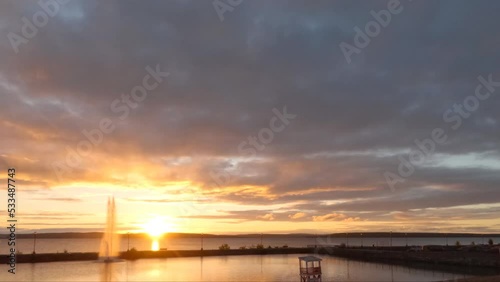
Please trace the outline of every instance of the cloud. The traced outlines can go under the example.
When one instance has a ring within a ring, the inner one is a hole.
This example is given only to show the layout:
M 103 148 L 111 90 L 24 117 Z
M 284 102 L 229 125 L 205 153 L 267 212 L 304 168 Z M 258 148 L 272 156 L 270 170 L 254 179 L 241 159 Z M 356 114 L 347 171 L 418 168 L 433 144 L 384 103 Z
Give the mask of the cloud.
M 306 213 L 300 212 L 294 214 L 292 215 L 287 216 L 291 219 L 298 219 L 302 218 L 306 216 Z
M 343 220 L 347 218 L 345 215 L 336 213 L 330 213 L 332 214 L 327 214 L 320 216 L 313 216 L 313 221 L 321 222 L 324 221 L 336 221 Z
M 317 222 L 332 221 L 340 221 L 349 222 L 358 221 L 361 219 L 358 217 L 349 217 L 344 214 L 334 213 L 329 213 L 331 214 L 327 214 L 319 216 L 314 216 L 312 217 L 313 221 Z
M 0 38 L 0 99 L 7 102 L 0 104 L 0 162 L 20 169 L 19 182 L 26 191 L 47 191 L 47 198 L 56 201 L 78 201 L 70 197 L 63 197 L 58 191 L 86 185 L 125 187 L 145 191 L 161 191 L 166 193 L 159 198 L 127 196 L 128 203 L 172 203 L 182 205 L 185 199 L 221 204 L 206 215 L 207 219 L 297 221 L 344 221 L 352 225 L 368 221 L 410 221 L 403 216 L 422 218 L 431 208 L 439 211 L 439 220 L 454 216 L 447 210 L 464 206 L 476 206 L 463 210 L 463 219 L 478 220 L 476 225 L 492 215 L 486 205 L 499 203 L 500 118 L 498 94 L 493 95 L 455 132 L 443 120 L 443 113 L 475 91 L 478 76 L 492 74 L 495 80 L 500 80 L 500 42 L 493 37 L 500 22 L 496 14 L 500 3 L 417 2 L 406 5 L 403 13 L 348 64 L 338 46 L 341 42 L 353 40 L 355 26 L 363 26 L 370 19 L 370 11 L 386 8 L 386 1 L 310 2 L 293 0 L 245 3 L 229 21 L 221 23 L 212 8 L 201 2 L 151 1 L 147 4 L 131 1 L 72 1 L 15 55 L 6 36 Z M 427 138 L 435 127 L 447 128 L 448 141 L 429 162 L 423 165 L 393 194 L 387 187 L 382 173 L 397 169 L 400 157 L 406 157 L 415 140 Z M 170 73 L 169 77 L 122 121 L 109 105 L 143 81 L 146 66 L 158 64 Z M 112 119 L 116 127 L 81 163 L 57 181 L 53 167 L 53 161 L 67 162 L 66 157 L 85 136 L 82 131 L 95 129 L 103 117 Z M 243 157 L 238 150 L 239 144 L 269 124 L 273 108 L 285 106 L 298 117 L 254 158 Z M 21 32 L 22 18 L 39 8 L 35 1 L 5 1 L 0 3 L 1 33 Z M 210 173 L 236 172 L 228 183 L 219 188 Z M 174 191 L 179 198 L 171 199 L 167 187 L 183 182 L 196 189 Z M 271 204 L 283 206 L 279 213 L 265 207 Z
M 275 218 L 274 214 L 270 213 L 269 213 L 267 214 L 266 214 L 262 216 L 257 216 L 258 219 L 266 220 L 271 221 L 275 220 Z
M 50 197 L 46 198 L 33 198 L 34 200 L 49 201 L 53 201 L 70 202 L 82 202 L 83 200 L 79 198 L 60 197 L 59 197 Z
M 206 202 L 210 200 L 196 199 L 184 199 L 186 200 L 178 199 L 179 200 L 173 199 L 133 199 L 127 198 L 124 200 L 131 202 L 136 202 L 155 203 L 193 203 Z

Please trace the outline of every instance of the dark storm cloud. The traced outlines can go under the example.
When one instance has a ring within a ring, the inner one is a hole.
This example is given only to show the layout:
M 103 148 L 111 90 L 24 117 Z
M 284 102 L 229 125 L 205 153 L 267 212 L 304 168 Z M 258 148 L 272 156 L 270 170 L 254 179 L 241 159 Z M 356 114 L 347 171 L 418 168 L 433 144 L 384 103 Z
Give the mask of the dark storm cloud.
M 236 164 L 243 169 L 226 186 L 265 186 L 268 195 L 242 195 L 236 190 L 216 197 L 224 200 L 250 204 L 307 202 L 305 208 L 324 200 L 342 200 L 347 202 L 318 206 L 328 214 L 337 211 L 383 211 L 500 202 L 498 168 L 478 168 L 422 167 L 395 192 L 390 194 L 383 177 L 384 171 L 397 169 L 399 153 L 414 147 L 414 139 L 428 138 L 433 128 L 441 127 L 447 130 L 450 142 L 437 148 L 437 152 L 451 156 L 486 153 L 499 162 L 500 88 L 455 132 L 441 118 L 445 111 L 474 92 L 478 76 L 492 74 L 496 81 L 500 80 L 499 32 L 500 22 L 497 14 L 500 4 L 496 1 L 468 2 L 464 1 L 404 2 L 405 9 L 348 64 L 339 48 L 341 42 L 353 42 L 355 26 L 364 27 L 372 18 L 369 11 L 385 9 L 387 1 L 248 1 L 238 7 L 221 22 L 209 1 L 71 1 L 15 54 L 7 38 L 9 32 L 21 33 L 22 17 L 31 17 L 39 8 L 35 1 L 1 1 L 0 6 L 0 99 L 0 161 L 10 156 L 22 156 L 37 161 L 9 158 L 9 163 L 19 164 L 42 186 L 55 182 L 51 162 L 66 158 L 66 146 L 74 148 L 83 137 L 80 131 L 96 128 L 103 117 L 118 118 L 110 109 L 111 102 L 141 83 L 146 67 L 159 65 L 171 75 L 139 105 L 94 151 L 83 167 L 66 176 L 68 182 L 88 178 L 116 182 L 91 167 L 140 157 L 143 162 L 159 167 L 163 172 L 150 176 L 162 180 L 193 180 L 208 191 L 214 187 L 210 172 L 217 172 Z M 285 106 L 298 117 L 254 159 L 242 160 L 237 148 L 240 143 L 269 124 L 273 109 Z M 191 156 L 190 162 L 174 165 L 162 159 Z M 315 192 L 310 189 L 332 189 Z

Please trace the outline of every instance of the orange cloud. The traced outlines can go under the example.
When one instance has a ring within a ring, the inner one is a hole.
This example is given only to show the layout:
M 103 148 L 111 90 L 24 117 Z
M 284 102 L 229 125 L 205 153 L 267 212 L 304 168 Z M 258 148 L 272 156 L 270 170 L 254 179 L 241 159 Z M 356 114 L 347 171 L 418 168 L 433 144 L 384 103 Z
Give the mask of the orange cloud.
M 349 217 L 343 214 L 335 213 L 329 213 L 331 214 L 327 214 L 320 216 L 313 216 L 313 221 L 317 222 L 330 221 L 342 221 L 347 222 L 358 221 L 361 219 L 358 217 Z
M 298 213 L 291 215 L 287 216 L 291 219 L 298 219 L 302 218 L 306 216 L 306 214 L 302 212 L 298 212 Z
M 275 219 L 274 215 L 271 213 L 267 214 L 266 214 L 262 216 L 259 216 L 256 218 L 260 219 L 267 220 L 271 221 Z

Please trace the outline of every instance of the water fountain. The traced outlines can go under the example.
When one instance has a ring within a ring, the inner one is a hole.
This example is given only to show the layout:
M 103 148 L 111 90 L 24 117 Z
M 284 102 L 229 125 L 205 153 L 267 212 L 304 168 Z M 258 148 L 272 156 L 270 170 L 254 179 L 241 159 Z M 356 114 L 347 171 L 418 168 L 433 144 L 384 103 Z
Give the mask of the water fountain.
M 107 211 L 107 216 L 105 232 L 101 241 L 99 256 L 99 260 L 106 262 L 110 262 L 118 260 L 119 255 L 119 237 L 116 231 L 116 214 L 114 197 L 108 198 Z

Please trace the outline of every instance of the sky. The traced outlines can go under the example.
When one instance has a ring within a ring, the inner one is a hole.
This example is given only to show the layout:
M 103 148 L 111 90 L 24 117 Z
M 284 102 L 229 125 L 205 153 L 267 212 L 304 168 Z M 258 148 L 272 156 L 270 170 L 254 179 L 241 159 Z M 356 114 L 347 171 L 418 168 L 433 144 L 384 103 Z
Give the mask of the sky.
M 500 93 L 499 1 L 194 1 L 40 1 L 0 1 L 0 159 L 2 191 L 0 213 L 6 218 L 7 168 L 15 168 L 18 229 L 23 232 L 101 231 L 105 226 L 107 198 L 114 195 L 120 232 L 140 232 L 152 224 L 163 226 L 165 232 L 215 233 L 326 233 L 383 231 L 406 232 L 500 232 Z

